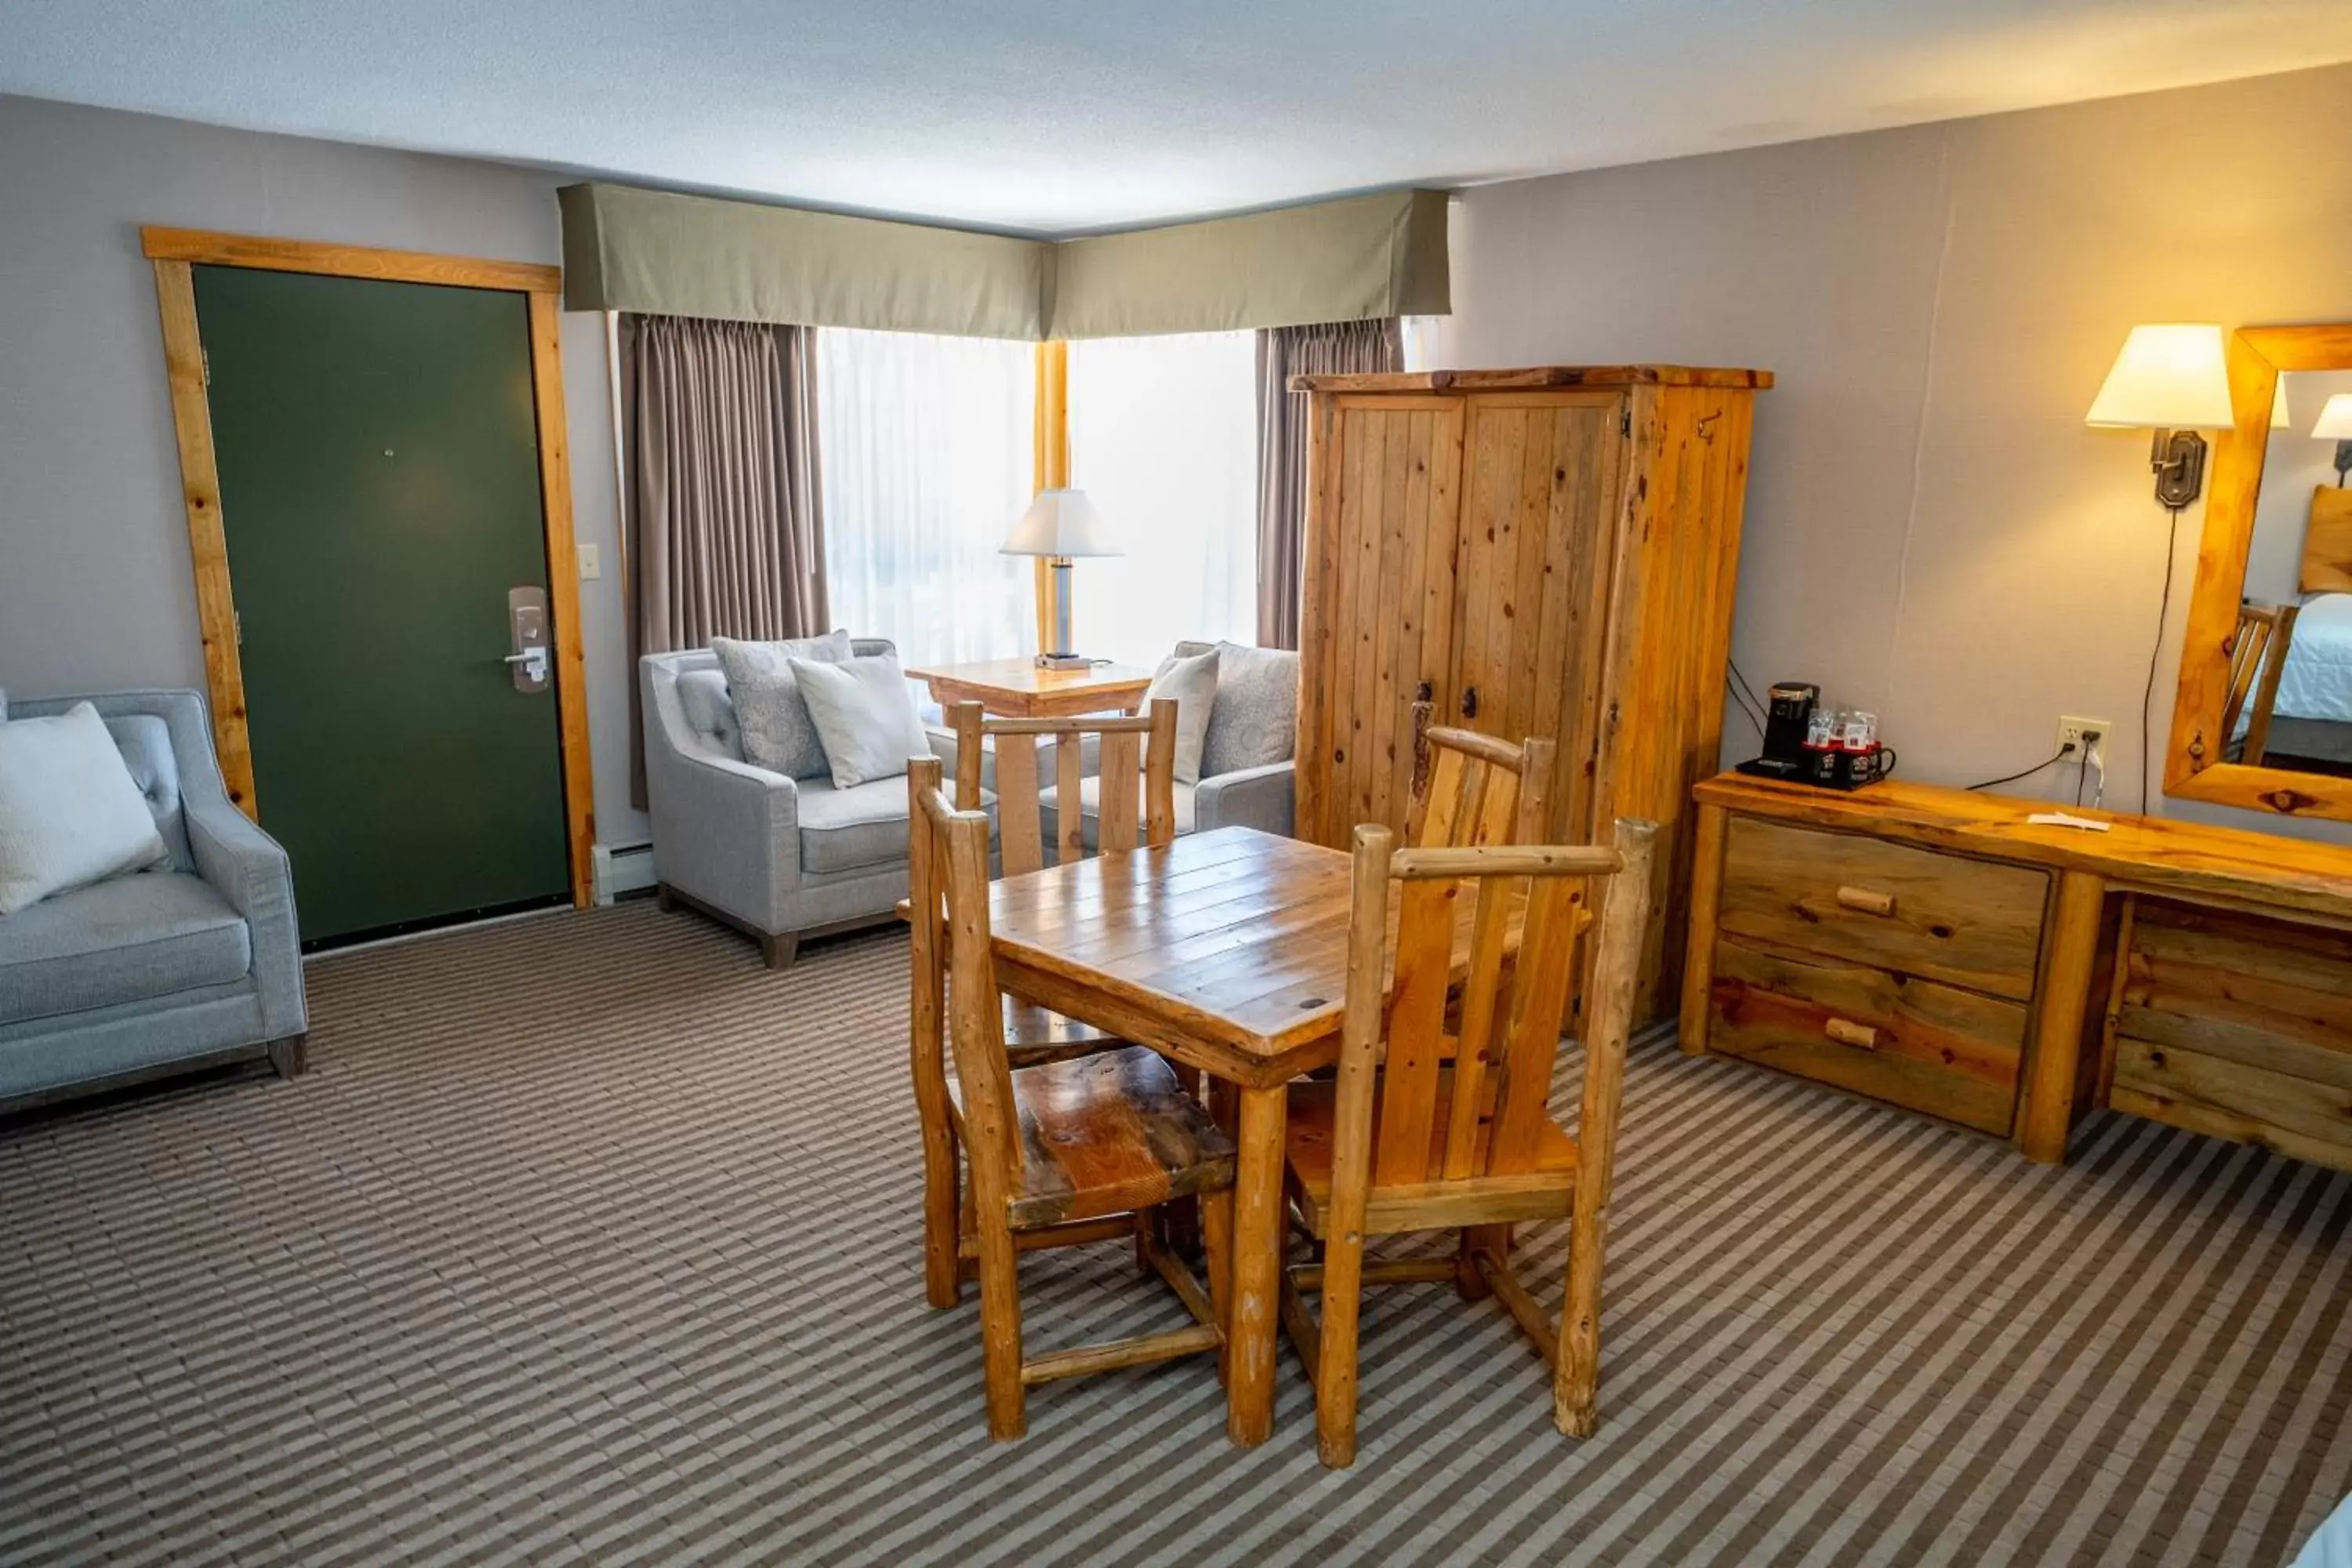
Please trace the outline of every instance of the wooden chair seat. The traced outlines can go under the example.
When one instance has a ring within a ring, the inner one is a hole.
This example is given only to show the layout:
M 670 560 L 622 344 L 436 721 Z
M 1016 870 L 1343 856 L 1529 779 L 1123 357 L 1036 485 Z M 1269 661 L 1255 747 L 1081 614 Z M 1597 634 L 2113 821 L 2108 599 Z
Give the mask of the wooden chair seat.
M 1129 1047 L 1014 1069 L 1011 1075 L 1021 1159 L 1010 1201 L 1011 1223 L 1019 1230 L 1128 1213 L 1232 1185 L 1236 1165 L 1236 1145 L 1181 1084 L 1170 1064 L 1146 1047 Z M 950 1092 L 961 1132 L 963 1116 L 961 1090 L 950 1081 Z
M 1411 1185 L 1373 1186 L 1368 1191 L 1362 1233 L 1380 1235 L 1451 1226 L 1564 1217 L 1570 1213 L 1579 1161 L 1578 1144 L 1566 1131 L 1547 1119 L 1538 1131 L 1531 1171 L 1506 1175 L 1470 1177 Z M 1334 1080 L 1308 1079 L 1290 1085 L 1286 1125 L 1286 1185 L 1297 1213 L 1317 1240 L 1324 1237 L 1330 1209 L 1338 1085 Z M 1433 1172 L 1444 1167 L 1453 1085 L 1449 1072 L 1439 1079 L 1432 1121 L 1429 1163 Z M 1485 1168 L 1492 1122 L 1481 1117 L 1472 1163 L 1475 1169 Z M 1381 1113 L 1376 1100 L 1370 1139 L 1378 1143 Z

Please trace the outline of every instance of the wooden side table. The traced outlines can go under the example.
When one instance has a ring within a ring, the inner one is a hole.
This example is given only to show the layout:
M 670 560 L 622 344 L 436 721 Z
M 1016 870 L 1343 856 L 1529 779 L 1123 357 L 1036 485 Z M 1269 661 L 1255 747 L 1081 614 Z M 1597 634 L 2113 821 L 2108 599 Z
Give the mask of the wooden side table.
M 908 670 L 909 678 L 926 680 L 931 699 L 943 706 L 961 701 L 977 701 L 986 713 L 1013 718 L 1052 719 L 1112 711 L 1133 713 L 1139 710 L 1152 672 L 1137 667 L 1106 664 L 1077 669 L 1040 668 L 1028 658 L 1005 658 Z

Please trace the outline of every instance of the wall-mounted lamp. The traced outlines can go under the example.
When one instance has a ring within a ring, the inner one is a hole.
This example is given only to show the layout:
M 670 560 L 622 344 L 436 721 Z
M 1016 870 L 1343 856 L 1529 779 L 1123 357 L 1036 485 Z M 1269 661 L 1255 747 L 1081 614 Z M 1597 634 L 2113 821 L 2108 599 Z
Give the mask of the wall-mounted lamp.
M 2208 447 L 2199 428 L 2227 428 L 2234 423 L 2223 349 L 2222 329 L 2218 324 L 2143 324 L 2133 328 L 2087 415 L 2085 423 L 2097 427 L 2148 428 L 2154 432 L 2151 458 L 2158 502 L 2176 512 L 2196 499 L 2201 489 Z
M 2312 432 L 2314 438 L 2335 438 L 2337 444 L 2334 460 L 2340 488 L 2345 486 L 2347 473 L 2352 473 L 2352 393 L 2338 393 L 2331 395 L 2324 406 Z

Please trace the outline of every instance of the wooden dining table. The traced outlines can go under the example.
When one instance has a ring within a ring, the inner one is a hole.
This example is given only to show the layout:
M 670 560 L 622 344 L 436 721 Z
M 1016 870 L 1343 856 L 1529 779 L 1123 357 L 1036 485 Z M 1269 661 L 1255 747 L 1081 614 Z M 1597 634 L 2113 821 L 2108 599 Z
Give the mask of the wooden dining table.
M 999 989 L 1158 1050 L 1209 1075 L 1213 1107 L 1238 1142 L 1231 1261 L 1208 1260 L 1225 1313 L 1229 1437 L 1240 1445 L 1262 1443 L 1272 1430 L 1279 1277 L 1286 1238 L 1284 1181 L 1287 1083 L 1298 1075 L 1337 1060 L 1345 994 L 1350 858 L 1344 852 L 1238 826 L 1179 837 L 1171 847 L 1099 856 L 1003 879 L 991 886 L 992 945 Z M 1454 954 L 1457 976 L 1467 965 L 1470 922 L 1465 910 Z

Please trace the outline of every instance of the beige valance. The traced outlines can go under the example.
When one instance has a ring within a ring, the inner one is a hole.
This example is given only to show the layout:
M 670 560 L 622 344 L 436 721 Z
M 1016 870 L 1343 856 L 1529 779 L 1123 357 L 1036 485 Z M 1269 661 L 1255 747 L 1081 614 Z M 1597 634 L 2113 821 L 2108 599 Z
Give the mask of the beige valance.
M 1046 324 L 1052 338 L 1075 339 L 1289 326 L 1445 312 L 1450 309 L 1444 192 L 1400 190 L 1238 217 L 1201 221 L 1068 240 L 1055 245 Z
M 566 308 L 1035 340 L 1226 330 L 1444 312 L 1449 307 L 1444 192 L 1391 191 L 1255 215 L 1057 241 L 1042 241 L 593 183 L 562 189 Z
M 565 307 L 798 325 L 867 327 L 968 336 L 1034 339 L 1041 335 L 1047 247 L 1021 238 L 594 183 L 561 189 Z

